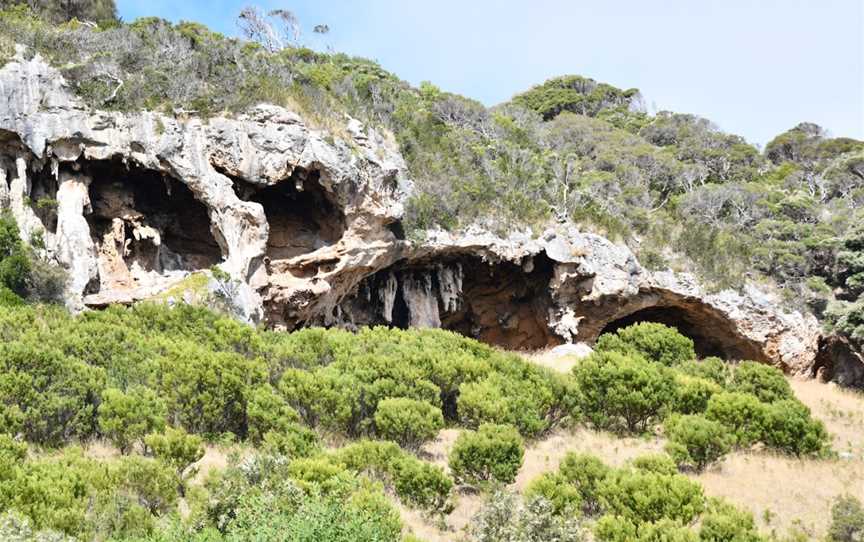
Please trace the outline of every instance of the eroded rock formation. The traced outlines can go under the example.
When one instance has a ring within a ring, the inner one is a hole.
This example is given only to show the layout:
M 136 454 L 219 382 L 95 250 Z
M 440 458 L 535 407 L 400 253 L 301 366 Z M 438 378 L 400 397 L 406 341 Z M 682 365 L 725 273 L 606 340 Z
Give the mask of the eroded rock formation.
M 812 316 L 782 309 L 778 300 L 750 286 L 742 292 L 706 293 L 691 275 L 647 272 L 627 248 L 559 224 L 538 236 L 516 232 L 504 239 L 476 229 L 454 234 L 431 230 L 422 244 L 404 241 L 399 221 L 412 184 L 393 138 L 349 118 L 344 141 L 307 125 L 297 114 L 272 105 L 259 105 L 245 114 L 207 119 L 145 112 L 130 114 L 88 110 L 65 88 L 62 76 L 38 58 L 27 60 L 20 56 L 0 69 L 0 204 L 14 213 L 24 236 L 69 271 L 69 302 L 76 309 L 149 298 L 194 272 L 218 265 L 238 282 L 243 315 L 282 330 L 306 325 L 347 326 L 374 325 L 443 327 L 510 349 L 532 349 L 578 342 L 592 343 L 600 334 L 642 319 L 674 325 L 694 339 L 700 354 L 763 360 L 796 374 L 812 374 L 820 343 L 819 325 Z

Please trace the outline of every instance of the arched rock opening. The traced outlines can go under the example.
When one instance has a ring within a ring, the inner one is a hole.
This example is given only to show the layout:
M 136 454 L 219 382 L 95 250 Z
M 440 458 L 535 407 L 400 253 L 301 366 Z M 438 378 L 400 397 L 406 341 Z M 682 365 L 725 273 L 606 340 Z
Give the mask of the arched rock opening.
M 599 334 L 610 333 L 639 322 L 657 322 L 675 328 L 682 334 L 693 340 L 696 352 L 699 357 L 717 356 L 727 360 L 743 360 L 768 361 L 759 345 L 738 333 L 733 322 L 708 307 L 682 303 L 681 305 L 655 305 L 640 309 L 615 318 L 606 323 Z
M 448 329 L 493 345 L 516 350 L 538 349 L 562 343 L 560 339 L 551 333 L 548 324 L 550 306 L 549 283 L 553 274 L 552 263 L 545 255 L 535 257 L 521 266 L 510 262 L 489 263 L 476 256 L 464 255 L 451 255 L 398 264 L 367 277 L 360 285 L 355 295 L 343 301 L 337 310 L 343 323 L 350 326 L 369 325 L 389 325 L 400 328 L 429 327 Z
M 235 191 L 242 200 L 256 202 L 262 205 L 269 225 L 269 234 L 266 254 L 271 264 L 290 259 L 337 243 L 342 237 L 346 229 L 346 216 L 333 197 L 320 185 L 320 171 L 295 168 L 290 178 L 285 179 L 274 185 L 266 186 L 258 185 L 233 177 Z
M 192 271 L 206 269 L 222 261 L 222 251 L 211 229 L 211 223 L 207 209 L 186 185 L 162 173 L 113 159 L 80 162 L 82 172 L 90 178 L 89 193 L 91 212 L 86 216 L 98 253 L 99 287 L 90 286 L 88 294 L 98 289 L 125 289 L 145 285 L 150 273 L 163 274 L 175 271 Z

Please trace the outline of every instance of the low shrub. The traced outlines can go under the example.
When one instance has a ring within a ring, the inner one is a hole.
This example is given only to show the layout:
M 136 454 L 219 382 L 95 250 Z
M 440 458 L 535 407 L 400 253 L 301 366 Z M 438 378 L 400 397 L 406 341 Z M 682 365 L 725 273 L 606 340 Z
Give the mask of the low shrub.
M 194 463 L 201 459 L 204 455 L 204 450 L 201 438 L 195 435 L 190 435 L 183 430 L 167 427 L 163 433 L 154 433 L 144 437 L 145 444 L 150 453 L 158 460 L 171 467 L 179 478 L 183 478 L 186 470 Z
M 526 498 L 543 498 L 551 504 L 556 515 L 569 515 L 578 514 L 583 506 L 582 496 L 577 488 L 559 473 L 551 473 L 547 472 L 534 479 L 528 486 L 525 491 Z
M 608 475 L 613 470 L 594 455 L 571 452 L 566 454 L 559 466 L 559 474 L 578 491 L 582 501 L 583 511 L 588 514 L 593 514 L 599 511 L 600 507 L 598 492 L 601 483 Z
M 673 475 L 661 474 L 635 469 L 621 469 L 612 471 L 598 486 L 598 495 L 601 506 L 607 513 L 629 519 L 635 523 L 654 522 L 665 519 L 676 520 L 687 525 L 704 510 L 705 502 L 701 486 L 685 477 L 677 474 Z
M 668 366 L 673 366 L 696 359 L 693 340 L 681 334 L 675 329 L 660 323 L 650 322 L 641 322 L 618 330 L 613 334 L 609 333 L 601 335 L 595 345 L 595 351 L 602 352 L 617 352 L 627 355 L 638 355 L 648 360 Z
M 695 360 L 689 361 L 679 364 L 676 368 L 679 372 L 693 377 L 705 379 L 713 382 L 721 387 L 725 387 L 731 377 L 732 369 L 729 363 L 718 357 L 707 357 L 700 360 Z
M 767 406 L 763 429 L 762 440 L 765 445 L 788 454 L 799 456 L 806 455 L 818 455 L 829 450 L 829 436 L 822 421 L 812 418 L 809 408 L 793 398 L 777 401 Z
M 732 437 L 736 446 L 743 447 L 749 446 L 758 441 L 762 436 L 767 413 L 766 406 L 755 395 L 737 392 L 724 392 L 713 396 L 710 400 L 705 414 L 706 418 L 718 422 L 724 426 Z
M 665 432 L 668 439 L 666 450 L 680 468 L 691 468 L 698 472 L 703 471 L 707 466 L 723 457 L 730 450 L 732 439 L 727 430 L 721 423 L 707 418 L 701 415 L 679 415 L 668 418 L 665 423 Z
M 830 542 L 858 542 L 864 539 L 864 508 L 858 499 L 850 495 L 836 497 L 832 505 L 831 512 L 831 523 L 828 532 L 827 540 Z
M 98 420 L 100 432 L 106 437 L 124 454 L 128 453 L 133 445 L 137 443 L 143 443 L 143 438 L 149 433 L 161 431 L 165 426 L 166 409 L 164 403 L 151 388 L 136 386 L 126 392 L 113 388 L 106 389 L 102 393 L 102 401 L 98 408 Z
M 671 405 L 675 397 L 675 382 L 671 370 L 657 363 L 649 362 L 643 358 L 630 356 L 616 352 L 596 352 L 575 366 L 573 372 L 579 391 L 579 407 L 584 416 L 599 428 L 624 429 L 631 433 L 644 431 L 652 420 L 656 419 L 666 405 Z
M 639 456 L 631 461 L 631 464 L 634 469 L 664 475 L 672 475 L 677 474 L 676 464 L 671 457 L 661 454 L 648 454 Z
M 300 416 L 277 391 L 268 384 L 259 387 L 252 391 L 247 407 L 248 438 L 254 443 L 260 443 L 268 432 L 283 433 L 289 432 L 300 420 Z
M 475 483 L 480 482 L 496 482 L 508 484 L 513 482 L 522 464 L 524 453 L 523 441 L 517 430 L 511 426 L 487 424 L 482 424 L 477 431 L 464 431 L 458 437 L 451 452 L 449 462 L 450 468 L 457 482 Z
M 779 369 L 760 363 L 752 361 L 744 361 L 734 370 L 729 387 L 730 391 L 752 394 L 764 402 L 768 403 L 781 400 L 794 398 L 790 384 Z
M 435 437 L 444 424 L 443 416 L 440 408 L 427 402 L 404 398 L 393 398 L 379 402 L 374 419 L 377 434 L 382 438 L 395 441 L 403 447 L 414 450 L 418 449 L 423 443 Z
M 759 535 L 753 516 L 750 512 L 740 510 L 720 499 L 710 499 L 706 511 L 702 516 L 699 531 L 699 540 L 706 542 L 762 542 L 766 539 Z
M 262 440 L 261 449 L 269 453 L 291 458 L 314 456 L 320 449 L 318 435 L 310 429 L 298 423 L 292 423 L 278 431 L 274 430 L 266 432 Z
M 684 414 L 696 414 L 705 412 L 709 401 L 712 396 L 723 391 L 722 387 L 714 382 L 704 378 L 691 376 L 684 374 L 678 374 L 676 377 L 676 396 L 673 409 L 676 412 Z

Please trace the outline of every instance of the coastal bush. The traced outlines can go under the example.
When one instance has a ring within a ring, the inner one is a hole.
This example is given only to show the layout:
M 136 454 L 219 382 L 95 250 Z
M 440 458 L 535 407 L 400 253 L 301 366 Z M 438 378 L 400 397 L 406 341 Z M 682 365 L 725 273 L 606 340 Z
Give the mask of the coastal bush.
M 146 387 L 138 386 L 125 392 L 115 388 L 109 388 L 104 390 L 101 395 L 101 402 L 98 408 L 98 422 L 100 432 L 124 454 L 128 453 L 133 445 L 137 443 L 143 443 L 143 438 L 149 433 L 161 431 L 165 425 L 166 409 L 164 403 L 152 389 Z
M 506 484 L 512 483 L 522 464 L 524 453 L 523 441 L 517 430 L 511 426 L 487 424 L 482 424 L 477 431 L 463 431 L 457 439 L 450 454 L 449 461 L 450 468 L 457 482 L 477 483 L 482 482 L 496 482 Z
M 672 403 L 675 397 L 675 381 L 671 370 L 660 364 L 647 361 L 643 358 L 611 351 L 595 353 L 583 360 L 572 370 L 579 391 L 578 400 L 580 410 L 597 428 L 623 429 L 632 433 L 644 431 L 651 421 L 658 418 L 663 408 Z
M 793 398 L 791 386 L 779 369 L 761 363 L 750 361 L 745 361 L 738 365 L 734 370 L 729 387 L 730 391 L 752 394 L 762 401 L 768 403 Z
M 604 352 L 617 352 L 628 355 L 638 355 L 648 360 L 668 366 L 673 366 L 696 359 L 693 341 L 689 338 L 681 334 L 675 329 L 660 323 L 650 322 L 641 322 L 617 330 L 614 334 L 608 333 L 601 335 L 595 346 L 595 351 Z
M 416 449 L 423 443 L 435 437 L 444 424 L 443 416 L 439 408 L 427 402 L 404 398 L 393 398 L 379 402 L 374 416 L 376 432 L 382 438 L 395 441 L 405 448 Z
M 684 415 L 682 416 L 673 416 L 667 419 L 664 426 L 668 442 L 666 446 L 666 450 L 680 468 L 691 468 L 698 472 L 702 471 L 709 465 L 723 457 L 731 448 L 732 439 L 727 430 L 721 423 L 709 419 L 701 415 Z

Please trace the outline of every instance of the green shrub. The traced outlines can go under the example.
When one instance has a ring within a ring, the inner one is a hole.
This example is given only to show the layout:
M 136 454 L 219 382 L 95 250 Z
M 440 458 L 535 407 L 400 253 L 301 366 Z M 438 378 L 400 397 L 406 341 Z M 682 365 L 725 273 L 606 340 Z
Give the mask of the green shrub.
M 456 440 L 449 459 L 450 468 L 457 481 L 472 483 L 493 481 L 508 484 L 513 482 L 523 461 L 524 449 L 522 438 L 513 426 L 486 424 L 482 424 L 477 431 L 463 431 Z
M 600 508 L 598 492 L 600 484 L 609 474 L 613 470 L 596 457 L 589 454 L 581 454 L 569 451 L 565 456 L 559 467 L 559 472 L 563 479 L 576 488 L 581 497 L 583 509 L 587 514 L 595 514 Z
M 579 391 L 579 408 L 594 425 L 601 428 L 624 428 L 630 432 L 643 431 L 660 413 L 663 408 L 673 402 L 675 395 L 674 377 L 670 370 L 661 365 L 615 352 L 599 352 L 583 360 L 574 368 L 573 372 Z
M 707 408 L 708 402 L 712 396 L 723 391 L 722 387 L 714 382 L 703 378 L 686 375 L 676 375 L 676 399 L 674 405 L 674 411 L 684 414 L 694 414 L 703 413 Z
M 310 429 L 297 423 L 293 423 L 285 427 L 278 431 L 274 430 L 269 431 L 263 436 L 261 448 L 269 453 L 275 454 L 291 458 L 302 457 L 309 457 L 315 455 L 320 449 L 319 439 L 316 433 Z
M 583 506 L 582 497 L 579 490 L 559 473 L 544 473 L 532 481 L 525 490 L 525 497 L 529 499 L 534 498 L 543 498 L 551 504 L 556 515 L 571 515 L 580 511 Z
M 630 462 L 634 469 L 664 475 L 673 475 L 678 473 L 675 462 L 669 456 L 661 454 L 649 454 L 639 456 Z
M 8 341 L 0 345 L 0 419 L 9 433 L 21 433 L 28 442 L 51 446 L 57 446 L 73 438 L 87 439 L 96 432 L 96 403 L 99 392 L 104 386 L 104 372 L 75 359 L 66 357 L 47 342 L 35 340 Z
M 169 427 L 162 433 L 154 433 L 145 437 L 145 444 L 155 458 L 172 468 L 179 478 L 183 478 L 186 470 L 194 463 L 201 459 L 204 455 L 204 450 L 201 438 L 195 435 L 190 435 L 183 430 Z
M 713 396 L 710 400 L 705 415 L 708 419 L 721 423 L 733 438 L 736 446 L 745 447 L 757 442 L 762 437 L 767 411 L 766 406 L 753 395 L 739 392 L 725 392 Z
M 758 533 L 753 516 L 750 512 L 742 511 L 719 499 L 710 499 L 705 513 L 702 517 L 699 532 L 699 542 L 760 542 L 764 540 Z
M 176 341 L 165 356 L 159 360 L 159 372 L 161 395 L 166 399 L 170 418 L 177 421 L 190 432 L 214 435 L 229 431 L 245 438 L 247 431 L 246 405 L 249 391 L 264 381 L 266 374 L 262 363 L 258 360 L 227 352 L 212 352 L 190 341 Z
M 695 542 L 699 539 L 694 532 L 677 521 L 665 519 L 656 522 L 634 523 L 631 519 L 621 516 L 605 515 L 596 523 L 594 531 L 595 539 L 601 542 Z
M 809 408 L 795 399 L 777 401 L 767 406 L 762 437 L 762 441 L 769 447 L 794 455 L 817 455 L 828 450 L 829 446 L 829 436 L 822 422 L 812 418 Z
M 150 433 L 160 431 L 165 427 L 165 418 L 166 412 L 165 405 L 152 389 L 138 386 L 131 389 L 127 393 L 115 388 L 108 388 L 102 392 L 102 401 L 98 408 L 98 422 L 101 433 L 105 436 L 124 454 L 128 453 L 134 444 L 143 441 L 144 436 Z
M 864 508 L 858 499 L 850 495 L 836 497 L 832 505 L 831 514 L 831 524 L 829 528 L 827 540 L 830 542 L 857 542 L 864 539 Z
M 411 449 L 417 449 L 425 442 L 435 437 L 444 424 L 443 416 L 439 408 L 427 402 L 404 398 L 393 398 L 379 402 L 374 419 L 376 431 L 380 437 L 397 442 L 401 446 Z
M 730 364 L 717 357 L 708 357 L 703 359 L 688 361 L 680 364 L 675 368 L 680 372 L 690 376 L 707 380 L 714 382 L 722 388 L 726 386 L 731 376 L 732 370 Z
M 669 441 L 666 446 L 666 450 L 680 468 L 692 468 L 698 472 L 721 458 L 730 450 L 732 439 L 727 430 L 722 424 L 700 415 L 685 415 L 669 417 L 665 423 L 665 432 Z
M 627 518 L 638 524 L 645 522 L 654 522 L 666 519 L 675 520 L 688 524 L 704 510 L 705 503 L 701 486 L 681 475 L 668 475 L 634 469 L 623 469 L 613 471 L 598 485 L 599 500 L 602 508 L 611 514 Z
M 675 329 L 659 323 L 649 322 L 641 322 L 618 330 L 613 334 L 602 334 L 595 345 L 595 351 L 602 352 L 617 352 L 628 355 L 639 355 L 650 361 L 656 362 L 667 366 L 671 366 L 697 359 L 696 358 L 693 341 L 682 335 Z
M 289 405 L 287 401 L 274 390 L 268 383 L 252 391 L 247 407 L 248 431 L 248 438 L 254 443 L 260 443 L 268 432 L 284 433 L 293 428 L 300 419 L 299 414 Z
M 354 471 L 366 472 L 389 483 L 402 501 L 423 508 L 433 510 L 441 510 L 445 505 L 453 484 L 440 468 L 418 459 L 400 449 L 394 442 L 360 441 L 342 448 L 335 453 L 332 459 Z
M 794 398 L 792 389 L 782 372 L 778 369 L 761 363 L 750 361 L 744 361 L 735 369 L 729 386 L 730 390 L 754 395 L 762 401 L 768 403 L 775 401 Z

